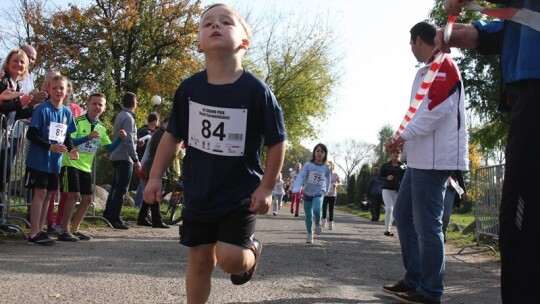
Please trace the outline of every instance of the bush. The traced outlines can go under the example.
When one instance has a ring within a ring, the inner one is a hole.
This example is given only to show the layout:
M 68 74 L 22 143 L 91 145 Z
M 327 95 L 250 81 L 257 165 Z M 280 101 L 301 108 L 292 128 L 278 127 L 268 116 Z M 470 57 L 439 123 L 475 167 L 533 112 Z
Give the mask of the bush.
M 344 205 L 348 204 L 349 201 L 347 193 L 338 193 L 336 197 L 336 205 Z

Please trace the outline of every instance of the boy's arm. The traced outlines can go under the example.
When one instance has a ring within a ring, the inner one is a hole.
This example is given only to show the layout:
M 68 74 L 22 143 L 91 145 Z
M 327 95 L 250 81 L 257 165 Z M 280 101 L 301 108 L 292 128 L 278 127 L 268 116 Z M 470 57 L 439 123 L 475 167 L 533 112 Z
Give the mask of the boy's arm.
M 105 145 L 105 149 L 110 153 L 114 151 L 120 144 L 123 141 L 121 140 L 127 136 L 127 132 L 126 134 L 125 130 L 121 129 L 118 135 L 113 142 L 107 145 Z
M 153 204 L 161 201 L 162 187 L 162 177 L 165 171 L 179 150 L 182 141 L 180 139 L 174 138 L 172 134 L 166 131 L 163 135 L 159 143 L 154 159 L 147 184 L 144 191 L 144 201 L 149 204 Z
M 283 164 L 285 152 L 286 143 L 285 141 L 274 145 L 268 146 L 264 174 L 261 182 L 259 186 L 252 195 L 249 210 L 256 213 L 263 214 L 267 214 L 272 202 L 272 192 Z

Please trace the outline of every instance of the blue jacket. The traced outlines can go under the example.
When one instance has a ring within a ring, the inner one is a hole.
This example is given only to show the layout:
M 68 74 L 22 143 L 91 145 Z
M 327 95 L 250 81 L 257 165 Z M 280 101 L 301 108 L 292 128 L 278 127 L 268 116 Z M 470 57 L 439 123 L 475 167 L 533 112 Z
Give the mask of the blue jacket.
M 511 83 L 523 80 L 532 79 L 540 79 L 540 62 L 538 54 L 538 50 L 540 50 L 540 32 L 526 26 L 508 20 L 506 21 L 494 21 L 484 24 L 476 21 L 475 26 L 479 30 L 478 48 L 479 52 L 485 54 L 491 54 L 500 52 L 503 78 L 504 83 Z M 524 8 L 540 13 L 540 1 L 536 0 L 516 0 L 514 1 L 505 1 L 509 7 Z M 494 2 L 502 2 L 500 1 L 491 1 Z

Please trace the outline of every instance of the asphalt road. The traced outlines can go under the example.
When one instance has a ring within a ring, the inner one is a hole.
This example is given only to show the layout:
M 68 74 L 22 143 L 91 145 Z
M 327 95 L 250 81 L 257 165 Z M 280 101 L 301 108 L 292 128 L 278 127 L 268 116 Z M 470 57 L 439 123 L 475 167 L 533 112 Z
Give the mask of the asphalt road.
M 185 303 L 184 277 L 187 264 L 187 249 L 178 244 L 178 227 L 163 230 L 131 225 L 128 231 L 98 228 L 89 231 L 95 238 L 90 242 L 60 243 L 50 247 L 27 245 L 23 238 L 0 239 L 0 303 Z M 233 286 L 227 274 L 218 269 L 214 272 L 210 303 L 265 303 L 269 304 L 354 303 L 396 303 L 381 291 L 381 286 L 401 280 L 404 273 L 397 237 L 383 236 L 384 227 L 382 222 L 374 223 L 366 219 L 339 212 L 335 216 L 335 227 L 333 231 L 324 230 L 311 246 L 305 243 L 304 217 L 293 218 L 285 205 L 277 216 L 267 215 L 260 216 L 256 236 L 265 245 L 254 281 L 242 286 Z M 500 263 L 480 248 L 471 248 L 458 255 L 459 248 L 447 245 L 447 254 L 444 303 L 500 303 Z

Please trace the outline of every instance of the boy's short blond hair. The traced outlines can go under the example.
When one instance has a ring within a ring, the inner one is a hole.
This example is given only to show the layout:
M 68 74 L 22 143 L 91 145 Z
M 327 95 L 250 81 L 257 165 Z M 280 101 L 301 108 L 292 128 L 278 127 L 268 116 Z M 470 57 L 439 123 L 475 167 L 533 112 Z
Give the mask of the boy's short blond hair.
M 69 82 L 68 78 L 62 75 L 55 75 L 51 77 L 50 77 L 47 82 L 47 90 L 51 82 L 62 81 L 64 81 L 66 84 L 66 94 L 67 92 L 67 85 Z
M 246 21 L 243 17 L 237 10 L 230 6 L 226 4 L 222 3 L 211 4 L 208 8 L 205 9 L 201 15 L 201 20 L 202 20 L 206 12 L 207 12 L 211 9 L 217 7 L 224 7 L 233 13 L 242 26 L 244 30 L 246 37 L 244 38 L 249 38 L 252 36 L 252 32 L 250 27 Z
M 47 70 L 45 74 L 45 78 L 42 87 L 41 91 L 46 91 L 48 88 L 48 84 L 50 80 L 54 76 L 61 75 L 60 70 L 57 68 L 51 68 Z M 67 81 L 67 78 L 66 79 Z

